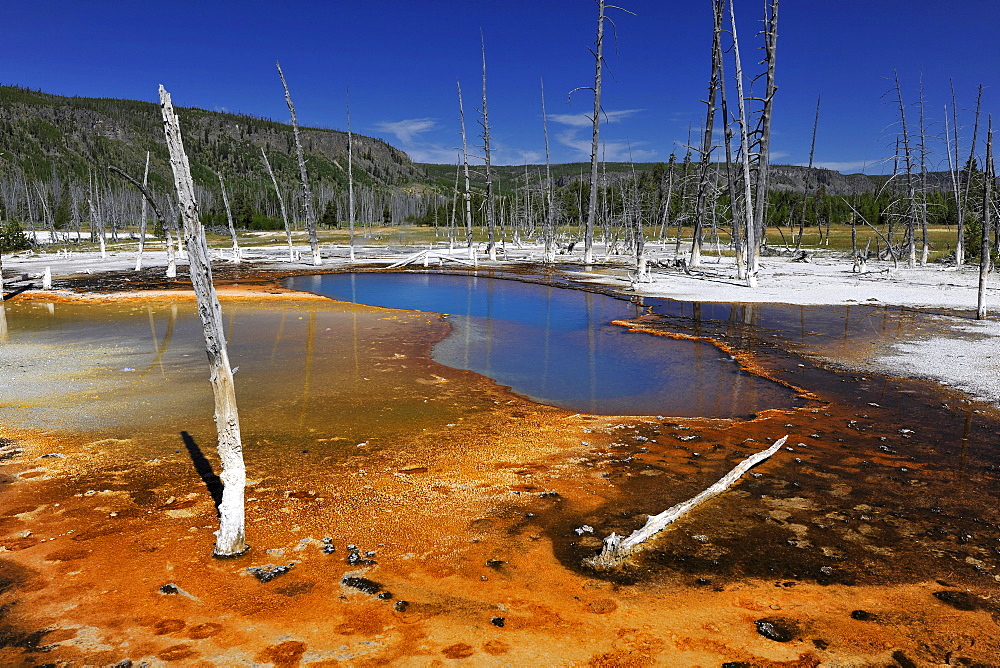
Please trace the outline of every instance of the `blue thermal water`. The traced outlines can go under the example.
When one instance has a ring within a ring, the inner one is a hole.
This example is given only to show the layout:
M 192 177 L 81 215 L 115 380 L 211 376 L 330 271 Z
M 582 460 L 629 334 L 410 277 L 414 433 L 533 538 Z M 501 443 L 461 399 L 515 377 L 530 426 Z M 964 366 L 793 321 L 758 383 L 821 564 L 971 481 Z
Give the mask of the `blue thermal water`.
M 790 407 L 794 402 L 794 393 L 777 383 L 743 371 L 728 355 L 711 344 L 635 333 L 611 324 L 612 320 L 634 318 L 645 309 L 628 301 L 582 291 L 507 280 L 462 275 L 357 273 L 296 277 L 288 280 L 291 288 L 317 293 L 337 300 L 377 306 L 448 314 L 454 330 L 434 347 L 433 358 L 441 364 L 478 372 L 536 401 L 574 411 L 600 414 L 726 417 L 747 416 L 766 408 Z

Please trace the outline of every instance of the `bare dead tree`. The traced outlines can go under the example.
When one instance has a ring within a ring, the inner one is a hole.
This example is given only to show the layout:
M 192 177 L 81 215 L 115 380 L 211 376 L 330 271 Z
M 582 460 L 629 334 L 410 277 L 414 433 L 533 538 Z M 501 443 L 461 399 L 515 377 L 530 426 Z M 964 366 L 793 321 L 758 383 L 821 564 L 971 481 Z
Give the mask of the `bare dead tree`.
M 355 260 L 355 251 L 354 247 L 355 231 L 355 198 L 353 176 L 353 135 L 351 129 L 351 121 L 349 97 L 349 88 L 347 92 L 346 106 L 348 137 L 348 205 L 349 227 L 349 257 L 352 262 Z
M 475 250 L 473 240 L 473 227 L 471 205 L 471 194 L 469 170 L 469 159 L 463 101 L 460 83 L 457 79 L 458 96 L 462 142 L 462 150 L 464 174 L 464 203 L 465 219 L 467 230 L 467 243 L 469 258 L 475 260 Z
M 449 224 L 449 251 L 454 250 L 454 246 L 456 234 L 457 203 L 459 191 L 459 185 L 461 173 L 461 156 L 459 155 L 456 160 L 456 169 L 455 182 L 453 190 L 452 206 Z
M 147 230 L 147 210 L 148 202 L 145 193 L 142 199 L 140 217 L 138 250 L 136 260 L 135 271 L 137 272 L 141 270 Z M 150 156 L 150 152 L 147 151 L 142 185 L 146 187 L 148 183 L 148 179 Z
M 101 258 L 106 259 L 106 241 L 104 227 L 99 210 L 95 205 L 92 198 L 87 199 L 91 220 L 91 238 L 92 242 L 95 232 L 95 228 L 99 239 Z
M 487 252 L 490 260 L 495 262 L 497 258 L 496 247 L 496 207 L 492 177 L 490 131 L 491 127 L 488 118 L 485 43 L 484 38 L 481 32 L 482 54 L 482 98 L 481 117 L 479 121 L 482 131 L 481 138 L 483 138 L 485 187 L 485 214 L 488 237 Z
M 554 211 L 550 162 L 550 152 L 549 137 L 547 127 L 547 116 L 545 108 L 544 81 L 540 79 L 541 91 L 541 102 L 546 161 L 545 184 L 545 214 L 543 232 L 544 249 L 543 254 L 543 260 L 550 263 L 555 261 L 555 234 Z
M 598 23 L 595 47 L 592 51 L 595 61 L 595 82 L 593 88 L 592 137 L 590 161 L 590 188 L 584 236 L 584 263 L 590 265 L 593 261 L 593 234 L 597 210 L 599 138 L 600 122 L 602 77 L 604 65 L 603 58 L 603 48 L 605 13 L 605 0 L 597 0 L 598 8 Z
M 166 217 L 163 214 L 153 195 L 146 184 L 146 178 L 148 175 L 148 168 L 142 184 L 116 166 L 108 166 L 109 170 L 125 179 L 139 189 L 143 196 L 145 202 L 149 203 L 166 234 L 169 235 L 169 224 Z M 176 260 L 172 244 L 168 235 L 167 244 L 168 260 L 167 277 L 170 278 L 176 277 Z M 145 233 L 145 225 L 143 224 L 143 236 Z
M 970 170 L 967 174 L 960 164 L 959 131 L 957 109 L 953 83 L 951 84 L 954 143 L 952 148 L 954 152 L 952 164 L 952 155 L 949 151 L 949 164 L 952 174 L 954 196 L 956 201 L 957 217 L 956 265 L 960 267 L 964 264 L 966 243 L 965 234 L 965 225 L 971 184 L 971 167 L 973 163 L 978 136 L 983 88 L 982 84 L 979 85 L 973 126 L 972 141 L 967 164 Z
M 320 254 L 315 225 L 316 220 L 313 209 L 313 196 L 309 185 L 304 154 L 302 147 L 296 113 L 285 78 L 279 63 L 275 62 L 284 89 L 286 101 L 291 117 L 303 195 L 303 204 L 305 219 L 309 242 L 312 254 L 313 266 L 322 266 L 322 258 Z
M 733 0 L 730 0 L 730 14 L 732 29 L 733 45 L 736 70 L 735 74 L 739 107 L 739 115 L 738 122 L 740 126 L 741 138 L 741 152 L 743 171 L 744 188 L 743 199 L 743 214 L 746 261 L 745 275 L 740 277 L 746 280 L 748 287 L 756 287 L 757 264 L 754 249 L 756 245 L 756 236 L 755 232 L 753 195 L 751 187 L 751 163 L 748 124 L 743 87 L 743 74 L 738 41 L 735 16 L 733 10 Z
M 814 157 L 820 107 L 821 96 L 817 96 L 817 102 L 809 157 L 808 170 L 806 174 L 806 187 L 803 196 L 803 202 L 795 248 L 796 252 L 800 250 L 805 226 L 809 192 L 810 192 L 809 186 L 813 174 L 812 170 L 814 162 Z
M 764 31 L 766 74 L 765 95 L 761 106 L 756 145 L 756 206 L 754 214 L 754 244 L 748 244 L 748 275 L 752 274 L 755 285 L 760 245 L 766 243 L 765 228 L 766 209 L 768 201 L 770 162 L 769 156 L 774 97 L 777 90 L 775 79 L 775 70 L 779 0 L 771 0 L 769 12 L 765 7 Z
M 294 262 L 296 261 L 289 221 L 283 197 L 280 190 L 266 153 L 262 146 L 261 151 L 263 160 L 267 171 L 271 179 L 279 205 L 286 235 L 289 253 L 289 262 Z
M 241 253 L 229 203 L 227 192 L 221 174 L 216 174 L 219 182 L 227 219 L 228 228 L 231 236 L 232 244 L 232 252 L 233 254 L 232 261 L 235 265 L 241 263 Z
M 917 216 L 916 193 L 914 181 L 914 172 L 912 154 L 904 104 L 902 96 L 898 73 L 894 71 L 894 89 L 896 93 L 901 123 L 901 137 L 903 148 L 902 158 L 906 192 L 906 218 L 907 240 L 908 265 L 911 269 L 916 266 L 915 227 Z
M 189 164 L 183 145 L 179 123 L 173 109 L 169 93 L 160 85 L 159 92 L 165 133 L 184 229 L 185 243 L 188 250 L 191 277 L 203 326 L 215 403 L 215 419 L 218 436 L 218 451 L 222 466 L 220 477 L 224 485 L 222 499 L 219 505 L 220 521 L 213 557 L 236 557 L 250 549 L 245 541 L 244 520 L 244 491 L 246 479 L 233 375 L 228 356 L 221 310 L 212 278 L 211 265 L 203 227 L 200 221 Z
M 928 153 L 926 132 L 925 105 L 923 83 L 921 75 L 918 96 L 918 105 L 919 113 L 918 118 L 919 144 L 918 148 L 920 159 L 920 190 L 919 213 L 921 232 L 921 248 L 920 265 L 925 266 L 928 261 L 930 245 L 928 235 L 928 174 L 927 163 Z
M 712 0 L 713 18 L 713 38 L 711 60 L 711 71 L 708 96 L 706 100 L 706 117 L 700 153 L 700 166 L 696 210 L 691 251 L 689 261 L 689 266 L 699 266 L 701 259 L 703 229 L 706 219 L 711 161 L 713 148 L 714 119 L 717 106 L 717 97 L 721 74 L 723 54 L 721 45 L 724 10 L 724 0 Z
M 987 278 L 991 265 L 991 257 L 990 238 L 992 222 L 993 204 L 992 188 L 995 178 L 992 149 L 993 138 L 992 117 L 988 117 L 985 163 L 983 170 L 984 174 L 982 228 L 980 266 L 977 305 L 977 319 L 982 320 L 986 318 L 985 293 Z
M 50 236 L 49 243 L 54 245 L 58 240 L 57 233 L 55 227 L 54 220 L 49 210 L 46 200 L 47 199 L 46 195 L 42 192 L 41 186 L 37 181 L 34 183 L 36 191 L 38 194 L 43 214 L 43 223 L 46 224 L 49 229 Z

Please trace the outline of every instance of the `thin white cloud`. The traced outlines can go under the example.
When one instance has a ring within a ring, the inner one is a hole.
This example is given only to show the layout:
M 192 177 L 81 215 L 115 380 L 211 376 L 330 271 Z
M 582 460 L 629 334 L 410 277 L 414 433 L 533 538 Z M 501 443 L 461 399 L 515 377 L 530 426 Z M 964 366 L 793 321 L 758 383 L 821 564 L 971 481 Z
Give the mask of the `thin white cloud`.
M 377 123 L 374 126 L 378 131 L 394 135 L 404 146 L 412 144 L 419 135 L 436 127 L 436 120 L 432 118 L 423 118 L 419 119 L 410 119 L 393 122 L 386 121 Z
M 639 148 L 646 142 L 601 141 L 599 149 L 601 160 L 612 162 L 632 161 L 637 162 L 649 160 L 657 157 L 658 153 L 655 149 L 647 149 Z M 591 139 L 579 136 L 575 130 L 568 130 L 556 135 L 557 141 L 579 153 L 581 157 L 589 157 L 592 144 Z
M 548 120 L 557 123 L 574 127 L 588 127 L 592 126 L 592 120 L 589 114 L 581 113 L 579 114 L 553 114 L 547 116 Z M 613 123 L 620 122 L 630 116 L 642 111 L 642 109 L 628 109 L 626 110 L 618 110 L 606 111 L 602 113 L 601 118 L 602 123 Z

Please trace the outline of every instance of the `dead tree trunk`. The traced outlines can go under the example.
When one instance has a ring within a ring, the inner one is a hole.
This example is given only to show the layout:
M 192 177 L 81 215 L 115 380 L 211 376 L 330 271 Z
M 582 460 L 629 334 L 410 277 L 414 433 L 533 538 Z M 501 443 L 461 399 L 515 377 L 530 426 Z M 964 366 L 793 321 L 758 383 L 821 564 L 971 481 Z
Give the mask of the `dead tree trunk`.
M 353 137 L 351 129 L 351 119 L 349 101 L 349 91 L 348 89 L 346 107 L 348 135 L 348 205 L 349 227 L 349 258 L 352 263 L 355 259 L 354 239 L 355 233 L 355 201 L 353 177 Z
M 467 146 L 467 138 L 464 114 L 464 109 L 460 81 L 457 81 L 458 95 L 462 141 L 463 162 L 464 174 L 464 203 L 465 219 L 467 230 L 467 243 L 469 258 L 475 260 L 475 252 L 473 236 L 473 227 L 471 205 L 471 194 Z
M 593 91 L 592 134 L 590 176 L 590 189 L 584 237 L 584 264 L 593 264 L 593 235 L 597 211 L 598 177 L 599 139 L 603 61 L 603 45 L 605 14 L 605 0 L 597 0 L 599 10 L 597 34 L 594 53 L 595 65 L 595 81 Z
M 544 247 L 543 256 L 544 262 L 550 263 L 555 261 L 555 235 L 554 212 L 550 163 L 550 153 L 549 138 L 547 128 L 547 117 L 545 107 L 544 82 L 541 80 L 541 98 L 543 129 L 545 143 L 546 163 L 545 198 L 545 214 L 543 232 Z
M 788 437 L 786 435 L 765 450 L 757 453 L 747 458 L 714 484 L 689 500 L 680 503 L 657 515 L 649 515 L 645 525 L 627 537 L 619 536 L 613 533 L 604 539 L 602 553 L 586 561 L 588 566 L 600 569 L 614 568 L 621 565 L 627 557 L 641 549 L 644 543 L 662 531 L 682 516 L 703 503 L 726 491 L 736 483 L 748 470 L 774 455 L 783 447 Z
M 707 216 L 707 200 L 713 144 L 714 121 L 717 103 L 717 96 L 721 73 L 722 55 L 721 39 L 724 10 L 724 0 L 712 0 L 713 16 L 713 28 L 712 61 L 705 124 L 700 152 L 700 169 L 697 196 L 696 212 L 694 224 L 692 244 L 689 260 L 689 266 L 699 266 L 701 259 L 703 230 Z
M 756 287 L 756 279 L 757 268 L 754 249 L 757 243 L 755 234 L 753 193 L 751 189 L 750 158 L 750 144 L 747 126 L 748 122 L 743 87 L 743 76 L 732 0 L 730 0 L 730 12 L 735 62 L 735 74 L 739 107 L 739 120 L 741 135 L 741 147 L 744 185 L 743 202 L 743 228 L 745 244 L 746 269 L 744 278 L 749 287 Z
M 912 155 L 905 113 L 905 106 L 902 98 L 901 89 L 897 72 L 894 77 L 895 87 L 900 116 L 902 136 L 907 208 L 906 217 L 908 266 L 913 269 L 916 265 L 916 259 L 915 230 L 917 214 L 916 197 L 913 175 Z
M 139 241 L 135 269 L 136 273 L 142 269 L 142 259 L 144 251 L 147 227 L 147 208 L 148 204 L 147 199 L 144 195 L 142 200 L 140 216 L 139 237 Z M 145 187 L 148 183 L 148 179 L 150 156 L 150 151 L 147 152 L 142 185 Z
M 148 202 L 164 230 L 167 235 L 168 263 L 167 277 L 172 278 L 176 276 L 176 262 L 172 246 L 170 242 L 168 221 L 162 213 L 159 206 L 151 193 L 145 183 L 145 176 L 143 184 L 138 182 L 116 166 L 109 166 L 109 171 L 117 174 L 131 183 L 139 189 L 144 198 L 144 203 Z
M 241 253 L 229 203 L 227 192 L 221 175 L 217 175 L 219 182 L 227 218 L 228 227 L 233 245 L 232 250 L 233 256 L 231 261 L 235 264 L 241 263 Z
M 277 197 L 286 235 L 289 252 L 289 262 L 295 262 L 296 260 L 289 221 L 285 204 L 269 161 L 263 148 L 261 148 L 262 155 L 265 166 L 270 177 Z
M 817 102 L 811 144 L 808 167 L 805 182 L 805 189 L 803 195 L 803 203 L 795 247 L 797 253 L 801 248 L 806 220 L 806 215 L 808 203 L 809 187 L 813 166 L 819 114 L 820 108 L 821 96 L 817 96 Z
M 920 156 L 920 196 L 919 211 L 921 231 L 921 248 L 920 265 L 925 266 L 928 261 L 930 245 L 928 235 L 928 176 L 927 161 L 928 155 L 926 131 L 925 108 L 923 85 L 921 76 L 918 102 L 919 106 L 918 127 L 920 135 L 918 148 Z
M 964 181 L 964 190 L 961 205 L 959 209 L 959 237 L 962 241 L 964 250 L 964 224 L 969 205 L 970 190 L 972 183 L 972 177 L 971 168 L 974 162 L 975 150 L 978 140 L 978 131 L 980 120 L 983 87 L 981 83 L 979 86 L 973 127 L 973 131 L 967 163 L 968 166 Z M 956 125 L 955 132 L 956 146 L 955 150 L 956 166 L 961 177 L 962 171 L 958 164 L 958 130 Z M 958 184 L 961 188 L 961 179 Z
M 990 244 L 993 206 L 992 188 L 995 177 L 993 161 L 992 146 L 993 134 L 991 116 L 988 121 L 985 163 L 983 170 L 984 181 L 983 202 L 981 250 L 977 308 L 977 319 L 981 320 L 986 318 L 985 292 L 988 273 L 991 267 Z
M 766 72 L 766 81 L 765 94 L 761 108 L 756 155 L 757 168 L 755 189 L 756 197 L 754 217 L 754 243 L 748 246 L 748 281 L 752 281 L 751 285 L 756 285 L 760 247 L 762 243 L 766 244 L 766 224 L 765 220 L 768 201 L 770 162 L 769 154 L 773 111 L 773 101 L 777 88 L 775 81 L 775 70 L 779 0 L 771 0 L 769 13 L 765 7 L 764 31 Z
M 92 199 L 88 198 L 88 203 L 91 219 L 91 239 L 93 243 L 93 238 L 96 228 L 99 239 L 101 258 L 106 259 L 106 241 L 103 223 L 99 212 Z
M 489 260 L 495 262 L 497 258 L 496 247 L 496 220 L 495 199 L 492 178 L 490 132 L 488 117 L 486 75 L 485 42 L 482 38 L 482 104 L 480 125 L 482 129 L 485 167 L 485 213 L 488 236 L 487 249 Z
M 287 84 L 279 63 L 275 62 L 284 89 L 286 102 L 290 112 L 293 128 L 293 132 L 303 192 L 303 204 L 310 247 L 314 266 L 323 265 L 317 238 L 313 208 L 313 197 L 309 185 L 303 149 L 301 143 L 296 113 Z
M 165 133 L 184 229 L 185 241 L 188 251 L 191 277 L 203 326 L 210 369 L 210 380 L 213 387 L 219 456 L 222 463 L 221 479 L 224 485 L 222 500 L 219 505 L 220 523 L 213 555 L 217 557 L 234 557 L 245 553 L 250 547 L 245 543 L 244 526 L 244 491 L 246 479 L 234 383 L 226 345 L 221 309 L 213 283 L 211 267 L 204 231 L 198 216 L 198 208 L 188 161 L 183 145 L 178 121 L 173 109 L 169 93 L 161 86 L 159 90 Z

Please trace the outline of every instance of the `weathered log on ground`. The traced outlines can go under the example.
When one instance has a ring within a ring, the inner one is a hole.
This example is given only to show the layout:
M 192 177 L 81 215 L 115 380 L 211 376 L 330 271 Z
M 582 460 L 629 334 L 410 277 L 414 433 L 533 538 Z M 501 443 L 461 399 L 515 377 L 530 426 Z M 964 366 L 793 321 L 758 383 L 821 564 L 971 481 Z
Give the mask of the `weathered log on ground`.
M 613 533 L 604 539 L 602 551 L 594 557 L 585 561 L 586 565 L 598 569 L 610 569 L 620 567 L 629 556 L 642 549 L 644 543 L 655 536 L 684 515 L 708 500 L 717 496 L 729 489 L 750 469 L 772 456 L 783 447 L 788 437 L 787 435 L 777 441 L 770 447 L 747 458 L 717 482 L 691 499 L 678 504 L 657 515 L 649 516 L 645 525 L 626 538 Z

